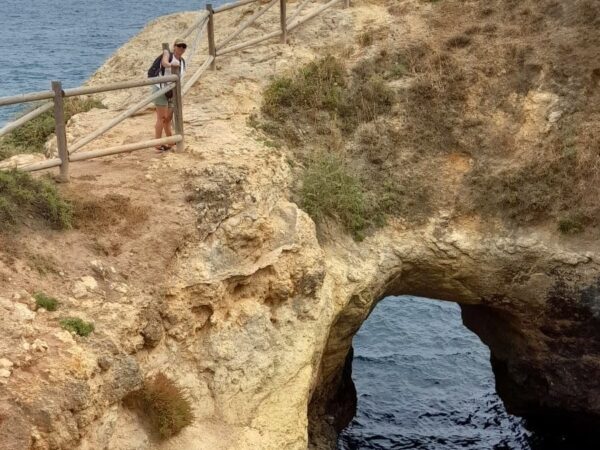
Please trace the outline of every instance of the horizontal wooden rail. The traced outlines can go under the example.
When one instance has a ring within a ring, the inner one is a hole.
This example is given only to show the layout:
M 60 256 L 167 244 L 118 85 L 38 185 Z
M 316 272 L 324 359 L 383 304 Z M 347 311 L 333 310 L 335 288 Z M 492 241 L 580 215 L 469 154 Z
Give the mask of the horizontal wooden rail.
M 81 153 L 70 155 L 69 160 L 73 162 L 81 161 L 94 158 L 133 151 L 157 146 L 167 144 L 176 144 L 182 141 L 183 137 L 180 135 L 173 135 L 173 136 L 136 143 L 112 147 L 104 149 L 83 152 Z
M 165 76 L 136 80 L 114 83 L 106 85 L 83 87 L 64 90 L 64 97 L 70 97 L 111 91 L 145 86 L 170 82 L 176 82 L 178 78 L 176 75 L 165 75 Z
M 198 19 L 182 34 L 181 34 L 180 38 L 185 40 L 188 37 L 199 27 L 203 27 L 204 24 L 207 20 L 209 15 L 207 11 L 201 11 Z
M 62 160 L 59 158 L 53 158 L 42 161 L 25 165 L 21 167 L 14 167 L 23 171 L 28 172 L 46 169 L 56 167 L 62 165 Z
M 42 105 L 26 114 L 14 121 L 9 123 L 3 127 L 0 131 L 0 137 L 8 133 L 29 121 L 35 118 L 53 108 L 53 103 L 49 102 Z
M 199 68 L 188 80 L 184 85 L 183 91 L 184 96 L 189 90 L 197 81 L 200 77 L 208 68 L 215 58 L 209 54 L 204 63 Z
M 244 49 L 262 42 L 282 35 L 282 31 L 279 30 L 257 38 L 223 49 L 218 52 L 218 55 L 224 55 L 236 51 Z M 307 15 L 288 25 L 286 30 L 289 32 L 313 18 L 342 0 L 331 0 L 331 1 L 312 11 Z
M 164 94 L 173 88 L 173 86 L 169 85 L 157 91 L 139 102 L 124 112 L 107 124 L 86 137 L 82 139 L 69 148 L 69 153 L 74 153 L 90 142 L 114 127 L 127 118 L 150 103 L 155 99 Z
M 220 56 L 252 46 L 264 41 L 280 36 L 282 33 L 279 29 L 279 31 L 272 32 L 266 35 L 232 46 L 219 51 L 218 55 Z
M 112 147 L 104 149 L 85 152 L 74 155 L 70 155 L 69 162 L 76 162 L 106 156 L 134 151 L 142 149 L 154 147 L 167 144 L 177 144 L 183 140 L 182 135 L 175 135 L 159 139 L 155 139 L 138 143 Z M 54 158 L 20 166 L 15 165 L 2 170 L 18 169 L 27 172 L 37 171 L 60 166 L 62 162 L 60 158 Z
M 219 7 L 214 9 L 214 13 L 218 13 L 232 9 L 246 5 L 257 1 L 259 0 L 242 0 L 237 2 L 225 4 Z
M 246 21 L 241 25 L 230 35 L 223 40 L 223 41 L 216 45 L 217 52 L 223 48 L 257 20 L 275 4 L 278 0 L 271 0 L 267 5 L 257 11 Z
M 292 23 L 301 12 L 303 9 L 311 0 L 303 0 L 296 8 L 293 13 L 288 19 L 288 23 Z
M 318 15 L 327 9 L 343 0 L 331 0 L 331 1 L 312 11 L 307 15 L 303 17 L 295 22 L 288 25 L 288 31 L 292 31 L 294 29 L 310 20 Z
M 43 91 L 27 94 L 21 94 L 16 96 L 4 97 L 0 98 L 0 106 L 6 106 L 16 104 L 50 99 L 54 97 L 54 91 Z
M 208 10 L 204 18 L 204 22 L 199 25 L 198 29 L 198 33 L 192 43 L 191 47 L 189 47 L 188 56 L 186 60 L 186 66 L 191 68 L 192 62 L 195 58 L 196 50 L 197 49 L 203 34 L 204 30 L 208 24 L 209 18 Z

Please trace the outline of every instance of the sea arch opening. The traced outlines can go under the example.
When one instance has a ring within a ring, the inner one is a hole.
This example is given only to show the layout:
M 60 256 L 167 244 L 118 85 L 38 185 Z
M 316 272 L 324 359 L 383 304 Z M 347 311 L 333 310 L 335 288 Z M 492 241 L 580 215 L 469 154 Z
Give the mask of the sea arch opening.
M 309 410 L 309 436 L 310 448 L 336 448 L 337 436 L 355 417 L 357 393 L 352 378 L 353 355 L 352 340 L 383 299 L 411 297 L 420 303 L 445 305 L 443 309 L 454 308 L 454 328 L 466 333 L 474 333 L 470 339 L 489 357 L 487 394 L 496 415 L 491 420 L 506 421 L 506 427 L 513 427 L 512 442 L 503 447 L 501 432 L 498 448 L 548 450 L 546 449 L 593 448 L 597 437 L 597 418 L 594 414 L 574 412 L 566 401 L 577 397 L 589 386 L 583 385 L 571 390 L 565 384 L 554 390 L 551 381 L 556 378 L 552 357 L 563 349 L 548 347 L 561 341 L 561 337 L 547 335 L 547 329 L 563 308 L 556 310 L 556 304 L 575 305 L 582 300 L 579 293 L 589 291 L 562 286 L 559 278 L 546 277 L 552 282 L 544 284 L 549 289 L 540 289 L 536 280 L 536 294 L 526 303 L 522 300 L 530 293 L 515 282 L 507 288 L 503 283 L 506 273 L 467 272 L 432 270 L 425 273 L 411 270 L 414 266 L 405 267 L 403 273 L 392 278 L 380 289 L 371 289 L 352 295 L 346 305 L 335 318 L 322 359 L 318 382 L 313 394 Z M 470 448 L 447 446 L 442 435 L 439 447 L 413 447 L 418 448 Z M 590 319 L 586 316 L 581 320 L 584 324 Z M 525 417 L 523 421 L 511 415 Z M 492 368 L 493 378 L 488 377 Z M 541 338 L 547 341 L 540 345 Z M 565 368 L 556 368 L 564 373 Z M 572 366 L 573 374 L 578 369 Z
M 496 392 L 488 347 L 472 332 L 464 326 L 459 305 L 455 303 L 411 296 L 388 296 L 379 301 L 353 338 L 351 368 L 351 379 L 343 381 L 351 392 L 355 385 L 356 410 L 353 420 L 340 433 L 337 443 L 338 450 L 393 448 L 469 449 L 500 448 L 528 449 L 529 432 L 524 428 L 522 420 L 508 414 Z M 346 405 L 352 407 L 352 402 L 349 398 Z M 350 374 L 350 369 L 346 368 L 346 376 Z

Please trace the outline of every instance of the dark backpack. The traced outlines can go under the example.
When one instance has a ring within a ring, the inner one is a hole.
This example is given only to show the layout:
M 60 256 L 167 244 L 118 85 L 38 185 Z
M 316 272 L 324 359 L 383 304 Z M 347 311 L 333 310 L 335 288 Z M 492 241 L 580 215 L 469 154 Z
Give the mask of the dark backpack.
M 160 75 L 164 75 L 165 69 L 161 63 L 163 55 L 162 54 L 156 58 L 148 70 L 148 78 L 158 77 Z M 185 60 L 182 57 L 181 60 L 184 70 L 186 66 Z M 173 58 L 173 53 L 170 51 L 169 62 L 171 62 Z

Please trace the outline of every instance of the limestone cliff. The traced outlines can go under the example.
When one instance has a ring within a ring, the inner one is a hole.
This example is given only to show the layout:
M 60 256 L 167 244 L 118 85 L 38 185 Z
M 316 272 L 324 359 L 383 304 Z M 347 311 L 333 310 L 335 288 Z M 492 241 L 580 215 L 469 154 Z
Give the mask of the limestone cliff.
M 262 91 L 272 76 L 300 65 L 325 52 L 348 55 L 348 63 L 358 63 L 377 50 L 359 46 L 356 38 L 367 30 L 386 30 L 381 39 L 420 39 L 427 35 L 427 20 L 435 17 L 435 2 L 358 2 L 349 10 L 335 8 L 297 31 L 288 46 L 272 43 L 219 59 L 217 69 L 198 82 L 185 100 L 186 153 L 157 155 L 149 151 L 73 164 L 73 180 L 63 191 L 79 205 L 97 212 L 71 231 L 23 230 L 15 236 L 0 236 L 0 298 L 2 339 L 0 343 L 0 443 L 1 449 L 297 449 L 330 447 L 336 431 L 349 417 L 339 394 L 352 337 L 380 299 L 387 295 L 414 294 L 461 303 L 464 321 L 490 348 L 500 394 L 511 412 L 541 416 L 556 414 L 597 422 L 600 415 L 599 250 L 592 233 L 567 237 L 545 222 L 523 225 L 462 209 L 460 192 L 464 179 L 474 166 L 472 157 L 459 151 L 436 155 L 437 170 L 431 180 L 439 189 L 432 214 L 417 224 L 396 217 L 358 243 L 333 223 L 322 225 L 318 235 L 314 223 L 290 198 L 293 179 L 288 148 L 274 148 L 264 134 L 247 125 L 249 115 L 258 111 Z M 145 377 L 162 370 L 192 394 L 195 423 L 167 442 L 157 442 L 138 415 L 121 402 Z M 142 73 L 163 40 L 171 40 L 196 18 L 193 13 L 170 16 L 152 24 L 115 54 L 91 79 L 91 83 Z M 94 110 L 74 118 L 69 125 L 69 139 L 76 140 L 131 101 L 131 93 L 104 97 L 109 110 Z M 514 100 L 526 113 L 517 134 L 527 140 L 548 125 L 554 102 L 535 102 L 529 94 Z M 99 145 L 106 146 L 143 140 L 153 133 L 153 111 L 136 116 L 103 137 Z M 95 332 L 85 339 L 60 329 L 58 318 L 74 315 L 95 322 Z M 35 311 L 31 295 L 39 290 L 57 296 L 61 305 L 56 312 Z M 253 6 L 218 16 L 218 31 L 230 30 Z M 265 23 L 277 23 L 276 10 L 266 15 Z M 249 36 L 261 34 L 266 24 L 249 29 Z

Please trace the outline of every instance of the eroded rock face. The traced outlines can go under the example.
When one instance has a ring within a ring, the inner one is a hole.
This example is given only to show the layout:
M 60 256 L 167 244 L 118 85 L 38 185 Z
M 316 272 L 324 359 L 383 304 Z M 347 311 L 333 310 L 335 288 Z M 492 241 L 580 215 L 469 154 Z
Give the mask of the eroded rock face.
M 592 253 L 568 252 L 547 236 L 531 234 L 528 238 L 488 236 L 456 229 L 452 223 L 427 229 L 418 236 L 412 236 L 413 247 L 404 245 L 400 242 L 407 237 L 387 235 L 387 239 L 399 246 L 395 252 L 399 269 L 381 275 L 379 282 L 368 287 L 366 292 L 351 295 L 334 320 L 323 360 L 320 387 L 313 398 L 313 406 L 320 412 L 320 424 L 314 424 L 321 436 L 323 423 L 336 400 L 332 395 L 344 380 L 344 357 L 349 348 L 351 339 L 379 299 L 388 295 L 415 295 L 460 302 L 465 325 L 475 332 L 490 349 L 499 394 L 510 412 L 534 419 L 560 418 L 565 428 L 569 422 L 589 431 L 600 422 L 599 384 L 597 375 L 600 371 L 598 319 L 598 266 Z

